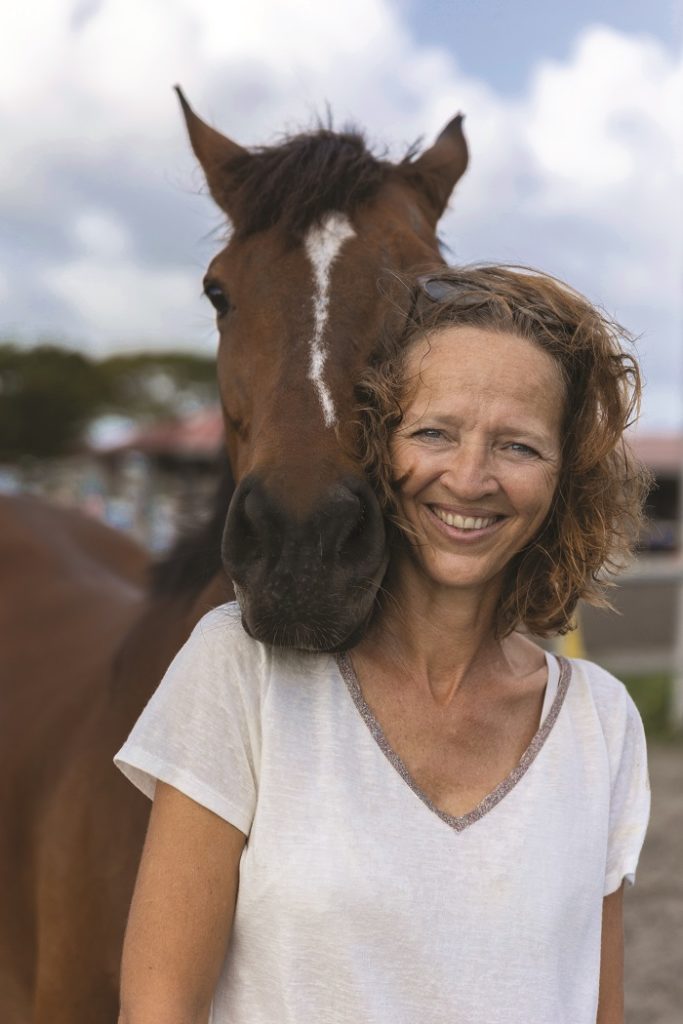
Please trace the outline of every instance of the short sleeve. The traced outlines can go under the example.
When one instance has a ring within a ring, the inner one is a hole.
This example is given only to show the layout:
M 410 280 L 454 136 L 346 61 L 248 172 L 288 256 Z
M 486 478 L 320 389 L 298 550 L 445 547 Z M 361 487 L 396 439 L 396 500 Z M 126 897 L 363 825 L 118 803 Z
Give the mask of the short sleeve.
M 648 823 L 650 810 L 650 789 L 648 776 L 646 743 L 642 722 L 637 709 L 630 697 L 626 696 L 625 720 L 623 727 L 621 749 L 611 787 L 608 846 L 604 896 L 609 895 L 620 887 L 624 879 L 630 884 L 634 883 L 636 870 Z
M 132 783 L 153 800 L 157 780 L 171 785 L 229 822 L 248 836 L 255 809 L 258 781 L 260 742 L 259 696 L 264 672 L 264 661 L 259 644 L 249 638 L 242 629 L 238 616 L 228 605 L 211 612 L 198 623 L 189 639 L 176 656 L 123 746 L 114 759 L 116 765 Z

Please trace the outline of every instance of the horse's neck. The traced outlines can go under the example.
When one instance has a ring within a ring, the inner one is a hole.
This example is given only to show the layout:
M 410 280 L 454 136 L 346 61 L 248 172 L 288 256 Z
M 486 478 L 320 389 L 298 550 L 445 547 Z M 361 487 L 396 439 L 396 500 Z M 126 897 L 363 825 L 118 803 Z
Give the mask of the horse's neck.
M 235 598 L 231 583 L 223 574 L 214 577 L 197 596 L 151 597 L 138 620 L 127 634 L 116 659 L 112 693 L 118 712 L 131 727 L 158 685 L 174 656 L 185 642 L 201 617 L 214 607 Z
M 217 606 L 235 600 L 235 594 L 232 581 L 222 572 L 215 575 L 193 601 L 187 615 L 187 620 L 190 632 L 201 617 Z

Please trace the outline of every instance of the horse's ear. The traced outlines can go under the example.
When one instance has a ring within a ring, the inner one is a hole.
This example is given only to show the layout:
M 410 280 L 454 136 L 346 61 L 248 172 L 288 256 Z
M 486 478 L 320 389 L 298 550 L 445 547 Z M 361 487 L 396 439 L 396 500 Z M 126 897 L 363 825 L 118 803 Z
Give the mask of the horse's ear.
M 232 213 L 230 207 L 230 180 L 227 165 L 236 157 L 247 154 L 247 150 L 212 128 L 199 118 L 191 108 L 179 86 L 174 86 L 179 98 L 186 124 L 192 148 L 204 172 L 211 195 L 219 206 L 231 217 Z
M 469 158 L 467 145 L 462 126 L 464 115 L 458 114 L 444 128 L 433 145 L 414 161 L 401 166 L 411 182 L 427 200 L 435 225 L 443 213 L 455 185 L 467 168 Z

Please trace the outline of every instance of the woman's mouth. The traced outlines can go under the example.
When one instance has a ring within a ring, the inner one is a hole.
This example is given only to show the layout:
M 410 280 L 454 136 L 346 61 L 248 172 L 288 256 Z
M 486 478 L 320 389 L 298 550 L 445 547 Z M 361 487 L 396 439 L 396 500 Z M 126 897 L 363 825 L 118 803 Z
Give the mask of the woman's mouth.
M 499 521 L 502 517 L 497 515 L 488 516 L 484 517 L 480 516 L 467 516 L 457 513 L 450 512 L 435 506 L 429 506 L 430 510 L 439 520 L 447 525 L 465 531 L 477 531 L 485 529 L 492 526 Z

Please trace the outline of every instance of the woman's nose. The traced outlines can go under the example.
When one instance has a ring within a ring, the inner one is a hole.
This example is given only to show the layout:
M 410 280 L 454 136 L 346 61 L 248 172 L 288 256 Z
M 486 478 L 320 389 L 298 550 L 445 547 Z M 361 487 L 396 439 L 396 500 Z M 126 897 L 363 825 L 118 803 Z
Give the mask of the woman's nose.
M 443 482 L 454 495 L 470 500 L 496 492 L 500 486 L 495 473 L 494 461 L 488 445 L 471 441 L 459 444 L 456 450 L 451 452 L 448 467 L 442 478 Z

